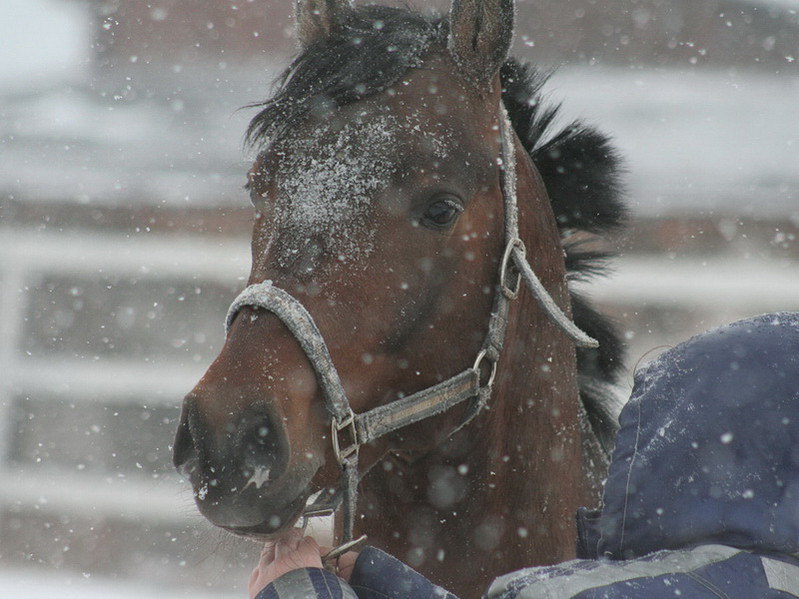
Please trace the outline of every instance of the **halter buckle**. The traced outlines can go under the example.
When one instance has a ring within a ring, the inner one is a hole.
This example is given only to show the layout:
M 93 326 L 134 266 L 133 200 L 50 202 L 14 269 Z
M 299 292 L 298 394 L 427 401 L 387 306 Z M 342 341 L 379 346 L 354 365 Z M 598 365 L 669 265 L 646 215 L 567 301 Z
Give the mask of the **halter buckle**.
M 521 274 L 518 269 L 514 266 L 511 260 L 514 250 L 517 249 L 521 252 L 522 258 L 526 258 L 526 249 L 524 244 L 521 239 L 517 237 L 508 242 L 504 251 L 501 264 L 500 275 L 500 285 L 501 291 L 507 299 L 512 300 L 517 297 L 520 289 L 521 281 Z M 508 280 L 509 272 L 511 268 L 515 271 L 515 282 L 512 286 L 508 284 Z
M 357 457 L 360 445 L 358 438 L 357 429 L 355 423 L 355 414 L 350 410 L 348 415 L 339 422 L 334 417 L 331 421 L 331 437 L 334 454 L 339 464 L 343 466 L 346 459 L 353 455 Z M 347 438 L 341 442 L 345 435 Z
M 487 349 L 482 349 L 478 355 L 472 368 L 477 372 L 478 380 L 478 386 L 481 378 L 482 373 L 480 368 L 483 360 L 487 358 Z M 493 385 L 497 371 L 497 362 L 489 357 L 488 358 L 491 364 L 491 370 L 487 384 L 479 386 L 482 388 L 489 388 Z

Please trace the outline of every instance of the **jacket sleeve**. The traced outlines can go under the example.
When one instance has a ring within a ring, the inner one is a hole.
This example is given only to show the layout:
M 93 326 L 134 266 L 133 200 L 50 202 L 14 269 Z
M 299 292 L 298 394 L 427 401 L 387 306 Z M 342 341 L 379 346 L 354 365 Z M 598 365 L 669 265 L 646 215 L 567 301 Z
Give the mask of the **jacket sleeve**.
M 414 570 L 392 556 L 378 549 L 371 547 L 366 547 L 360 554 L 355 564 L 349 583 L 359 599 L 459 599 L 452 594 L 436 585 Z
M 636 559 L 624 561 L 602 560 L 575 560 L 554 566 L 530 568 L 509 574 L 495 580 L 486 595 L 487 599 L 630 599 L 673 599 L 678 596 L 694 599 L 743 599 L 799 596 L 799 567 L 791 562 L 773 559 L 730 547 L 718 545 L 705 545 L 688 549 L 656 552 Z
M 344 581 L 326 570 L 318 568 L 304 568 L 290 571 L 277 579 L 259 592 L 255 599 L 359 599 L 352 588 Z

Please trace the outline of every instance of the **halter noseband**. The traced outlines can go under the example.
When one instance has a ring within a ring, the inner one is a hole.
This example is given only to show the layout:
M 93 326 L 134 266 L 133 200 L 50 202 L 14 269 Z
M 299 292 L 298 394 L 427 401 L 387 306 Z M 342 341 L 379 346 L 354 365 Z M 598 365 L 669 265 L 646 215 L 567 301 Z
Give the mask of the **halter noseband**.
M 300 301 L 268 281 L 249 286 L 231 303 L 226 320 L 227 331 L 241 307 L 249 306 L 262 308 L 271 312 L 281 320 L 297 340 L 313 367 L 331 417 L 331 439 L 335 456 L 342 469 L 342 479 L 338 489 L 324 491 L 302 514 L 306 518 L 334 513 L 339 506 L 343 507 L 343 545 L 333 551 L 338 552 L 351 547 L 357 498 L 359 448 L 391 432 L 446 411 L 468 400 L 472 401 L 463 420 L 450 435 L 469 423 L 486 405 L 490 396 L 506 333 L 510 302 L 517 296 L 523 280 L 552 321 L 579 347 L 598 347 L 598 342 L 584 333 L 563 313 L 538 279 L 526 259 L 524 245 L 519 236 L 516 185 L 516 164 L 512 125 L 504 106 L 500 104 L 501 155 L 503 172 L 502 185 L 505 214 L 505 247 L 500 268 L 500 281 L 494 299 L 487 334 L 473 366 L 442 382 L 403 398 L 360 414 L 353 412 L 325 342 L 312 317 Z M 490 366 L 488 381 L 483 374 L 483 362 Z

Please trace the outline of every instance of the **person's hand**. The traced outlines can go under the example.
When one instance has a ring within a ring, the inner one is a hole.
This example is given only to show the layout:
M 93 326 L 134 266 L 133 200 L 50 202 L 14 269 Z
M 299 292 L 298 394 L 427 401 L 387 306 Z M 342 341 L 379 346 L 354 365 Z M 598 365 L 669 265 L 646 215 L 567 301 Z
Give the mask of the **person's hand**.
M 358 552 L 349 551 L 336 558 L 332 563 L 334 566 L 334 573 L 340 578 L 348 582 L 349 582 L 354 566 L 359 554 Z M 326 555 L 331 550 L 327 546 L 320 549 L 322 555 Z
M 322 568 L 321 556 L 329 552 L 328 548 L 321 549 L 312 537 L 303 537 L 301 530 L 292 530 L 286 536 L 275 542 L 266 542 L 262 551 L 259 562 L 252 573 L 249 582 L 249 593 L 250 599 L 255 599 L 256 595 L 268 585 L 284 574 L 295 569 L 314 567 Z M 350 578 L 358 553 L 354 552 L 347 552 L 334 561 L 336 574 L 347 582 Z
M 295 529 L 276 542 L 266 542 L 260 556 L 259 562 L 251 574 L 249 582 L 249 593 L 250 599 L 255 599 L 256 595 L 268 585 L 281 576 L 291 570 L 311 567 L 322 568 L 321 551 L 315 540 L 311 537 L 303 537 L 301 531 Z

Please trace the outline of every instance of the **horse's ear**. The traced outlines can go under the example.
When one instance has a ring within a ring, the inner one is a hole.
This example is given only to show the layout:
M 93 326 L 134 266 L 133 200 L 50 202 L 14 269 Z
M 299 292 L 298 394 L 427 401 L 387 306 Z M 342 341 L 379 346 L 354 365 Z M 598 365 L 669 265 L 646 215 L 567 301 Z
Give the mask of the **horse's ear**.
M 299 43 L 303 49 L 318 40 L 327 38 L 338 28 L 345 13 L 353 8 L 352 0 L 296 0 L 295 9 Z
M 450 15 L 450 30 L 448 47 L 457 65 L 471 81 L 481 87 L 488 86 L 506 58 L 512 42 L 514 14 L 514 0 L 453 0 Z

